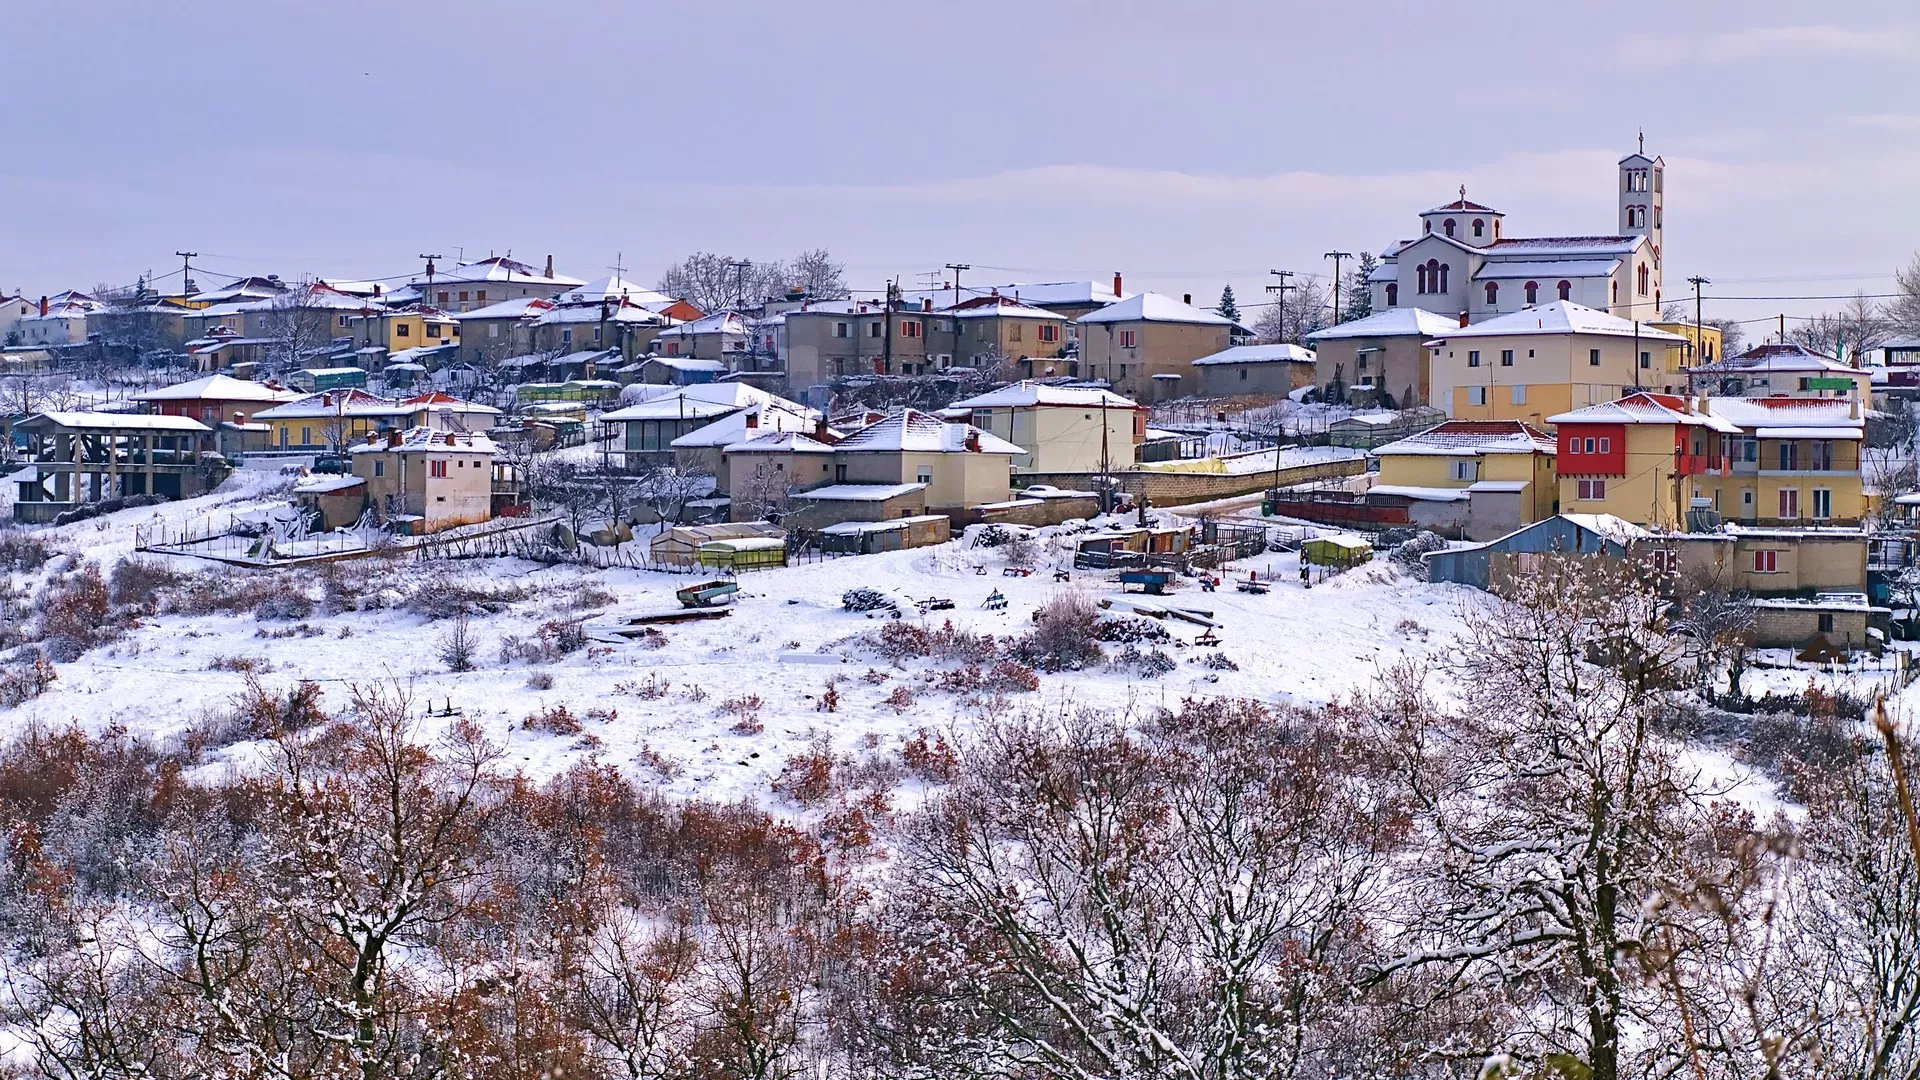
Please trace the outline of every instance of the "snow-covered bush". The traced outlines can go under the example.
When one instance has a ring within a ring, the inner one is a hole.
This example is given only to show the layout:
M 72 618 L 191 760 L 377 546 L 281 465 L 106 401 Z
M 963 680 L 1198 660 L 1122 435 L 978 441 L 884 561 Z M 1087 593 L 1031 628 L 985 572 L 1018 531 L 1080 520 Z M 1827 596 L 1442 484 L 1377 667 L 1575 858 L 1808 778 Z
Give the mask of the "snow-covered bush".
M 119 626 L 111 619 L 112 607 L 109 589 L 97 565 L 89 562 L 72 573 L 50 582 L 41 597 L 42 615 L 40 628 L 50 657 L 57 662 L 74 659 L 84 652 L 117 636 Z
M 119 607 L 136 609 L 143 613 L 158 612 L 163 594 L 168 589 L 176 588 L 186 580 L 187 576 L 158 561 L 136 558 L 125 558 L 116 564 L 109 579 L 110 598 L 112 603 Z
M 1135 615 L 1110 614 L 1098 617 L 1094 627 L 1094 636 L 1100 641 L 1114 643 L 1166 642 L 1172 639 L 1171 633 L 1160 623 L 1148 617 Z
M 865 612 L 886 609 L 897 609 L 896 601 L 892 596 L 880 590 L 868 587 L 857 587 L 846 591 L 843 595 L 843 606 L 846 610 L 854 612 Z
M 1446 550 L 1449 545 L 1446 539 L 1431 531 L 1422 531 L 1393 549 L 1390 556 L 1391 560 L 1417 578 L 1425 580 L 1426 564 L 1422 556 L 1434 552 Z
M 29 658 L 0 669 L 0 707 L 13 708 L 44 693 L 58 677 L 53 663 L 42 652 L 34 651 Z
M 1115 670 L 1132 670 L 1143 678 L 1157 678 L 1174 670 L 1178 665 L 1169 654 L 1158 648 L 1140 649 L 1137 645 L 1129 644 L 1109 662 L 1109 667 Z
M 1013 658 L 1032 667 L 1048 671 L 1077 670 L 1098 662 L 1103 654 L 1094 633 L 1099 613 L 1090 599 L 1080 592 L 1066 591 L 1055 595 L 1037 611 L 1034 628 L 1008 646 L 1007 652 Z
M 907 658 L 927 658 L 965 664 L 982 664 L 992 660 L 999 650 L 996 641 L 991 634 L 976 633 L 955 627 L 948 619 L 938 629 L 907 622 L 890 622 L 868 638 L 868 644 L 881 656 L 896 663 Z
M 55 553 L 51 547 L 39 537 L 16 528 L 0 529 L 0 569 L 11 571 L 28 572 L 41 569 Z

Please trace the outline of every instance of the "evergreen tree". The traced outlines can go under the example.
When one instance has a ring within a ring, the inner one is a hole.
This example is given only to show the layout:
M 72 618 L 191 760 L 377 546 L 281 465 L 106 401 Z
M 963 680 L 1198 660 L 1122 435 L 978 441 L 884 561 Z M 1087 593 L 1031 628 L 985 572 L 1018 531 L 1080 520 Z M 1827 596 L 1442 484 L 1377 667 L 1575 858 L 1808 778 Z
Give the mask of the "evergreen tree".
M 1345 322 L 1365 318 L 1373 313 L 1370 285 L 1367 280 L 1379 264 L 1379 260 L 1371 253 L 1363 251 L 1359 255 L 1355 269 L 1350 271 L 1343 285 L 1343 308 L 1338 321 Z
M 1240 314 L 1231 285 L 1224 286 L 1218 305 L 1215 310 L 1218 315 L 1238 323 Z

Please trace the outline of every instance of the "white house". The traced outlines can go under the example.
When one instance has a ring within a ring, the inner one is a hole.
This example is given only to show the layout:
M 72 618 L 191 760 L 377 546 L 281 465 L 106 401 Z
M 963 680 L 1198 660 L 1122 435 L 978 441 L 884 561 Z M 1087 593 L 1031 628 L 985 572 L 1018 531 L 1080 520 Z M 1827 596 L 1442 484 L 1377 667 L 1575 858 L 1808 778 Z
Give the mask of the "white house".
M 1464 186 L 1455 200 L 1423 212 L 1418 236 L 1389 245 L 1369 279 L 1374 310 L 1410 306 L 1477 321 L 1556 300 L 1570 301 L 1628 319 L 1657 320 L 1662 304 L 1664 162 L 1637 152 L 1618 161 L 1615 189 L 1617 216 L 1615 232 L 1605 235 L 1513 237 L 1500 211 L 1467 199 Z

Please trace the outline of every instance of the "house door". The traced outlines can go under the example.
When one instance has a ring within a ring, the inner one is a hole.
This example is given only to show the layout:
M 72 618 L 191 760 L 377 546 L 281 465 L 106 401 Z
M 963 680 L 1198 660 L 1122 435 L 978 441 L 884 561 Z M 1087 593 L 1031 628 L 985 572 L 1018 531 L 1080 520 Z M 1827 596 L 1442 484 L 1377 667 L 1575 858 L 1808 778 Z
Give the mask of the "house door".
M 1756 509 L 1755 492 L 1751 489 L 1742 490 L 1740 516 L 1746 520 L 1753 520 L 1756 516 Z
M 847 481 L 848 468 L 845 464 L 835 465 L 835 483 L 843 483 Z

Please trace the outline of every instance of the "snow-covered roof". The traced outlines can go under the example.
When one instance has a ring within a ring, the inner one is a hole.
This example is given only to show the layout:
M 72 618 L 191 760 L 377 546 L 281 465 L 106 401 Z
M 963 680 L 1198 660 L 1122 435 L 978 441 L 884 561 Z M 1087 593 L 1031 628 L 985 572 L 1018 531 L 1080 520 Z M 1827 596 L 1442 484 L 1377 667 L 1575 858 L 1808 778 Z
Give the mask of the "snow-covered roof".
M 270 298 L 287 290 L 287 285 L 277 279 L 254 276 L 240 278 L 221 288 L 197 292 L 187 299 L 211 305 L 228 302 Z
M 723 446 L 723 453 L 831 453 L 834 448 L 830 445 L 812 438 L 809 434 L 799 431 L 772 431 Z
M 1326 340 L 1417 335 L 1425 339 L 1437 336 L 1458 328 L 1458 318 L 1445 316 L 1416 307 L 1391 307 L 1362 318 L 1333 326 L 1305 335 L 1310 344 Z
M 1635 541 L 1649 539 L 1654 535 L 1648 530 L 1611 514 L 1563 513 L 1559 516 L 1587 530 L 1623 546 Z
M 737 312 L 721 311 L 695 320 L 677 325 L 661 332 L 658 338 L 677 338 L 716 333 L 745 336 L 747 332 L 747 320 Z
M 1078 323 L 1160 322 L 1228 326 L 1235 325 L 1232 321 L 1213 312 L 1204 310 L 1162 294 L 1149 292 L 1135 295 L 1079 317 Z
M 838 523 L 819 530 L 822 534 L 837 535 L 853 535 L 903 530 L 917 524 L 922 524 L 942 520 L 947 520 L 946 515 L 930 515 L 909 516 L 878 521 L 850 521 Z
M 616 275 L 610 275 L 562 293 L 557 299 L 563 304 L 584 303 L 597 303 L 603 300 L 618 302 L 623 299 L 635 305 L 659 304 L 665 306 L 678 302 L 676 298 L 638 285 Z
M 1548 281 L 1609 276 L 1620 266 L 1620 260 L 1582 259 L 1551 261 L 1489 261 L 1474 275 L 1476 280 L 1499 280 L 1540 279 Z
M 537 352 L 500 361 L 498 366 L 517 368 L 582 365 L 620 354 L 616 348 L 579 350 L 555 357 L 544 352 Z
M 1432 487 L 1408 485 L 1376 484 L 1367 490 L 1373 494 L 1406 497 L 1426 501 L 1465 501 L 1471 496 L 1465 487 L 1457 488 Z
M 959 305 L 946 309 L 943 313 L 956 318 L 978 318 L 997 317 L 1065 321 L 1065 316 L 1045 309 L 1026 304 L 1004 295 L 996 296 L 990 295 L 964 301 Z
M 1889 608 L 1872 605 L 1867 595 L 1863 591 L 1821 591 L 1812 597 L 1778 597 L 1752 598 L 1747 601 L 1749 607 L 1776 610 L 1808 610 L 1820 612 L 1855 612 L 1859 613 L 1888 612 Z
M 1613 401 L 1593 405 L 1548 417 L 1546 422 L 1553 424 L 1608 423 L 1667 424 L 1704 427 L 1724 433 L 1738 433 L 1740 425 L 1719 414 L 1721 402 L 1740 399 L 1714 399 L 1707 412 L 1698 411 L 1689 399 L 1672 395 L 1638 392 Z
M 1212 365 L 1237 365 L 1271 363 L 1316 363 L 1316 354 L 1312 351 L 1295 344 L 1264 344 L 1237 346 L 1191 361 L 1195 366 Z
M 977 453 L 1015 455 L 1026 453 L 1022 448 L 968 424 L 950 423 L 930 414 L 909 409 L 852 433 L 836 445 L 836 452 L 896 452 Z
M 815 430 L 816 420 L 810 410 L 791 411 L 773 406 L 754 406 L 734 412 L 700 428 L 672 440 L 670 446 L 676 449 L 687 449 L 711 447 L 726 447 L 752 437 L 755 431 L 780 431 L 809 432 Z
M 1858 370 L 1832 357 L 1814 352 L 1798 344 L 1771 343 L 1757 346 L 1737 356 L 1726 357 L 1718 361 L 1697 365 L 1690 370 L 1695 374 L 1743 374 L 1757 372 L 1833 372 L 1853 376 L 1860 374 Z
M 349 453 L 393 452 L 408 453 L 468 453 L 492 455 L 495 451 L 495 445 L 487 434 L 443 431 L 420 427 L 415 427 L 399 433 L 370 435 L 367 441 L 356 444 L 350 448 Z
M 833 501 L 884 501 L 924 490 L 929 486 L 923 483 L 877 484 L 838 483 L 795 493 L 794 497 L 812 500 Z
M 1685 337 L 1657 329 L 1644 322 L 1639 324 L 1571 301 L 1556 301 L 1504 315 L 1465 327 L 1457 327 L 1434 335 L 1435 339 L 1448 340 L 1462 338 L 1557 334 L 1574 334 L 1594 336 L 1637 337 L 1646 342 L 1685 342 Z
M 1847 398 L 1803 398 L 1777 396 L 1764 398 L 1714 397 L 1706 399 L 1708 409 L 1723 419 L 1750 431 L 1760 438 L 1786 438 L 1859 439 L 1863 433 L 1863 420 L 1857 402 Z
M 452 318 L 459 321 L 488 319 L 519 318 L 542 313 L 555 306 L 553 301 L 535 297 L 522 297 L 502 301 L 469 311 L 453 314 Z
M 1013 384 L 953 403 L 950 409 L 962 412 L 983 408 L 1012 408 L 1046 406 L 1126 408 L 1133 409 L 1142 408 L 1136 402 L 1106 390 L 1088 388 L 1059 386 L 1023 380 Z
M 449 270 L 438 271 L 431 280 L 434 287 L 446 284 L 500 282 L 510 281 L 531 284 L 569 286 L 581 286 L 587 284 L 580 279 L 558 274 L 549 275 L 528 265 L 500 255 L 457 265 Z M 409 284 L 424 286 L 428 280 L 424 273 L 414 277 Z
M 726 365 L 720 361 L 685 357 L 654 356 L 649 358 L 638 366 L 642 367 L 646 364 L 658 364 L 671 369 L 683 371 L 719 373 L 728 370 Z
M 1452 212 L 1465 213 L 1482 213 L 1500 216 L 1500 212 L 1490 207 L 1467 200 L 1462 196 L 1453 202 L 1441 205 L 1423 212 L 1421 216 L 1431 214 Z
M 1511 238 L 1497 240 L 1481 250 L 1496 260 L 1524 256 L 1539 256 L 1551 259 L 1569 259 L 1581 256 L 1624 255 L 1631 253 L 1642 243 L 1643 236 L 1590 236 Z
M 365 479 L 357 476 L 316 474 L 306 477 L 297 482 L 293 488 L 294 494 L 323 494 L 345 490 L 365 485 Z
M 1110 284 L 1089 280 L 1081 281 L 968 285 L 963 283 L 958 291 L 961 299 L 990 296 L 996 293 L 1014 298 L 1020 303 L 1037 306 L 1067 306 L 1108 305 L 1125 298 L 1112 290 Z M 951 288 L 914 290 L 904 294 L 904 302 L 916 307 L 926 300 L 931 300 L 937 308 L 954 303 L 955 290 Z
M 51 411 L 38 414 L 23 421 L 18 426 L 36 426 L 36 421 L 44 419 L 57 426 L 73 428 L 98 428 L 130 430 L 193 432 L 210 432 L 210 427 L 188 417 L 149 414 L 72 411 Z
M 671 321 L 666 317 L 641 306 L 637 303 L 616 301 L 603 304 L 598 301 L 580 303 L 568 303 L 549 307 L 533 319 L 533 325 L 582 324 L 608 322 L 641 325 L 662 325 Z
M 302 396 L 296 391 L 282 390 L 253 381 L 237 379 L 224 374 L 214 374 L 202 378 L 157 389 L 135 395 L 134 400 L 143 402 L 197 400 L 280 402 L 292 400 Z
M 1554 437 L 1521 421 L 1480 421 L 1450 420 L 1420 433 L 1376 448 L 1373 452 L 1380 456 L 1456 456 L 1490 454 L 1506 454 L 1557 453 Z
M 1525 491 L 1530 485 L 1530 481 L 1520 480 L 1489 480 L 1476 481 L 1468 485 L 1466 490 L 1472 493 L 1517 493 Z
M 498 414 L 499 410 L 493 407 L 454 398 L 444 394 L 433 393 L 397 400 L 380 397 L 358 389 L 343 389 L 318 392 L 256 413 L 254 419 L 262 421 L 347 416 L 401 416 L 424 410 L 483 415 Z
M 804 406 L 743 383 L 721 382 L 677 387 L 638 388 L 642 394 L 658 389 L 636 403 L 601 415 L 602 422 L 716 417 L 733 411 L 770 405 L 777 410 L 816 419 L 818 413 Z

